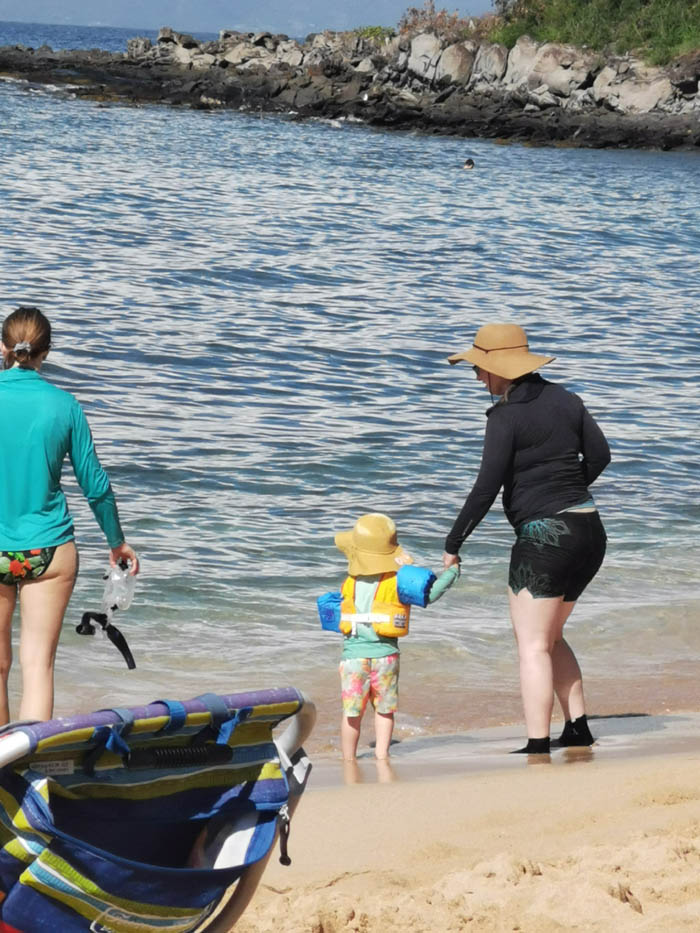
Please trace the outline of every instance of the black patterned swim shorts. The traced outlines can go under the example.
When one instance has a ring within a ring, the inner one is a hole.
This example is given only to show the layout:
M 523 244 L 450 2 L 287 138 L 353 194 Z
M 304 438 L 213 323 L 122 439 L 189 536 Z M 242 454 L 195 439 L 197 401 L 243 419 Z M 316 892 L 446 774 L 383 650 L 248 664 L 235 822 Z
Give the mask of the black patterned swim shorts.
M 562 597 L 567 602 L 576 601 L 593 578 L 602 564 L 606 548 L 606 535 L 598 512 L 582 512 L 570 511 L 524 523 L 516 529 L 516 541 L 512 548 L 509 572 L 509 586 L 515 594 L 526 588 L 534 598 Z
M 38 548 L 21 551 L 0 551 L 0 584 L 10 585 L 38 578 L 46 571 L 54 555 L 56 547 Z

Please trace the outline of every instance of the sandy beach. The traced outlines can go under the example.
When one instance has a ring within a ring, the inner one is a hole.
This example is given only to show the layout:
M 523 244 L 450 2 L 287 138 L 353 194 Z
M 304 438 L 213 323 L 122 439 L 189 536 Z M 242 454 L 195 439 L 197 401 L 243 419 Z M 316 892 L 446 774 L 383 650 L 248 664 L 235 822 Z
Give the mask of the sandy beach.
M 393 747 L 391 766 L 379 767 L 368 753 L 344 774 L 342 763 L 328 758 L 315 761 L 310 784 L 294 816 L 290 838 L 291 867 L 282 867 L 275 851 L 252 903 L 236 927 L 237 933 L 372 933 L 376 931 L 515 931 L 533 933 L 568 930 L 615 931 L 697 930 L 700 926 L 700 713 L 598 717 L 591 725 L 599 740 L 592 749 L 555 750 L 550 757 L 509 755 L 520 739 L 519 726 L 508 726 L 404 741 Z

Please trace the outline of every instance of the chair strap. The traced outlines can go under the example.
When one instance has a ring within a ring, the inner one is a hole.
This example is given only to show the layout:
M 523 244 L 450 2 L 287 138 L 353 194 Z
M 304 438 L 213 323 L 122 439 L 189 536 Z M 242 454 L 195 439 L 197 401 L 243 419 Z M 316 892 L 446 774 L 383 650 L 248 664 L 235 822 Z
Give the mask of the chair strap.
M 210 724 L 194 736 L 192 744 L 200 744 L 208 741 L 215 740 L 217 744 L 228 744 L 230 738 L 238 725 L 250 716 L 254 707 L 243 707 L 232 713 L 221 697 L 212 693 L 207 693 L 196 698 L 206 706 L 212 717 Z
M 154 701 L 165 705 L 168 710 L 169 718 L 168 722 L 158 732 L 165 734 L 178 732 L 186 722 L 187 714 L 187 710 L 182 702 L 162 699 Z
M 84 755 L 82 763 L 83 770 L 90 776 L 94 775 L 95 767 L 105 751 L 108 750 L 125 758 L 131 750 L 125 740 L 134 725 L 134 716 L 128 708 L 112 708 L 106 711 L 115 713 L 121 721 L 113 724 L 100 726 L 95 728 L 92 738 L 95 743 L 94 747 Z

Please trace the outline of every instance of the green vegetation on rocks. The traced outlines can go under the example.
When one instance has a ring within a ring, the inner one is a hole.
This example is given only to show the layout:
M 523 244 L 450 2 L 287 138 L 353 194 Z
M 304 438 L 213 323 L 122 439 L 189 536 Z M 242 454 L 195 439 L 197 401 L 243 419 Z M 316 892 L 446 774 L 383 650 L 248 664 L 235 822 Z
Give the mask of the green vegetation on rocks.
M 355 34 L 360 38 L 370 39 L 382 43 L 386 40 L 395 37 L 395 30 L 389 27 L 377 26 L 365 26 L 354 30 Z
M 662 64 L 700 47 L 700 0 L 496 0 L 495 5 L 500 21 L 490 35 L 491 40 L 512 46 L 521 35 L 527 34 L 537 41 L 566 43 L 581 47 L 586 46 L 599 51 L 636 52 L 654 64 Z
M 422 8 L 410 7 L 398 24 L 399 32 L 413 34 L 419 31 L 432 31 L 456 41 L 462 37 L 498 42 L 511 48 L 520 36 L 528 35 L 536 41 L 560 43 L 589 48 L 604 53 L 635 53 L 652 64 L 665 64 L 689 52 L 700 49 L 700 0 L 493 0 L 495 15 L 488 15 L 477 20 L 460 18 L 456 13 L 435 9 L 434 0 L 426 0 Z

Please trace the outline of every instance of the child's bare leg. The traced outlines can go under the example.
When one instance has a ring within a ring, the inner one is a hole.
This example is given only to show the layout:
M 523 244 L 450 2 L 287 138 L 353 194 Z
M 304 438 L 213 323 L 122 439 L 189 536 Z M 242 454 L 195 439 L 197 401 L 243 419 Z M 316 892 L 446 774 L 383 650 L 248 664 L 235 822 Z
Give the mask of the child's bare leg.
M 377 759 L 387 759 L 394 726 L 394 715 L 398 707 L 399 653 L 372 660 L 372 673 L 371 694 L 375 712 L 374 720 L 376 741 L 375 746 L 375 755 Z
M 389 749 L 393 732 L 394 724 L 394 713 L 381 713 L 375 710 L 375 734 L 376 738 L 375 751 L 375 755 L 377 759 L 385 759 L 389 757 Z
M 341 723 L 341 748 L 344 761 L 351 761 L 355 760 L 360 734 L 361 720 L 362 716 L 343 716 Z

